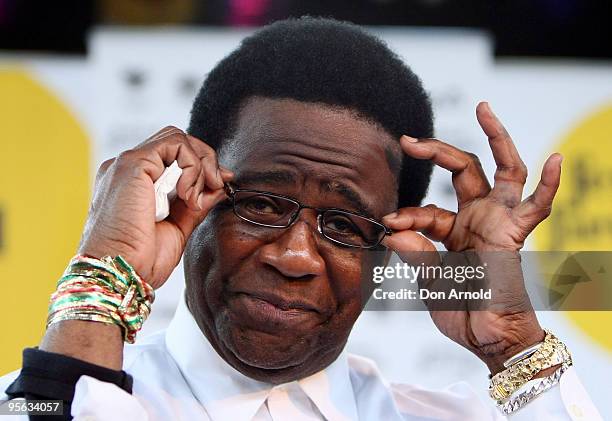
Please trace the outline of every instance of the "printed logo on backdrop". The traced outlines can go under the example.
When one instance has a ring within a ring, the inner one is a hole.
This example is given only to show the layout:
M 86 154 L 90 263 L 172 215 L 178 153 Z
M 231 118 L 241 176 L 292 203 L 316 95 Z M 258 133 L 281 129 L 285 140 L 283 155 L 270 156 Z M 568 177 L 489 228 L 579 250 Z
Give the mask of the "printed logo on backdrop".
M 564 155 L 561 184 L 551 217 L 540 225 L 534 233 L 537 249 L 543 251 L 612 251 L 612 158 L 612 104 L 607 104 L 588 115 L 573 128 L 554 148 Z M 555 267 L 546 261 L 542 261 L 543 271 L 554 270 L 555 275 L 549 281 L 550 300 L 563 301 L 563 306 L 594 297 L 605 301 L 608 308 L 612 305 L 612 292 L 611 287 L 612 270 L 610 263 L 594 264 L 589 260 L 593 253 L 576 253 L 561 267 Z M 596 342 L 612 353 L 612 337 L 604 326 L 612 326 L 612 311 L 602 312 L 566 312 L 573 322 Z

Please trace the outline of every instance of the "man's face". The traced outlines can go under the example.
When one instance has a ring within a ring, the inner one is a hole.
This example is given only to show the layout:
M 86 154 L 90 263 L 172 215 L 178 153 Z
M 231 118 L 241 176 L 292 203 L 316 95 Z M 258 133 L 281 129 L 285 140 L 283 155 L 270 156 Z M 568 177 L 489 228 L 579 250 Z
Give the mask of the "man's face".
M 361 288 L 362 275 L 368 277 L 374 265 L 384 264 L 381 254 L 361 249 L 341 247 L 322 237 L 317 230 L 317 212 L 311 209 L 303 209 L 294 223 L 285 229 L 258 226 L 237 218 L 229 202 L 217 206 L 193 233 L 184 256 L 188 306 L 198 324 L 216 350 L 228 363 L 249 377 L 273 383 L 287 382 L 313 374 L 330 364 L 342 350 L 353 325 L 362 309 Z M 379 220 L 396 208 L 397 170 L 392 168 L 402 154 L 398 142 L 382 129 L 346 110 L 311 103 L 255 97 L 246 102 L 238 117 L 234 136 L 220 152 L 219 162 L 236 173 L 234 183 L 237 188 L 265 191 L 292 197 L 306 205 L 322 208 L 331 207 L 367 214 Z

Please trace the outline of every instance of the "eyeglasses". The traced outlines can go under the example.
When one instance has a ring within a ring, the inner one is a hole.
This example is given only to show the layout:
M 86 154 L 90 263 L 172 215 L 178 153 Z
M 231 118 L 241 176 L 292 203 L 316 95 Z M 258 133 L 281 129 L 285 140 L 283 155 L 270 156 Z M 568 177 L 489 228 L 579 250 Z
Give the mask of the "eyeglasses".
M 296 221 L 302 209 L 312 209 L 317 211 L 318 232 L 325 238 L 335 243 L 343 246 L 368 249 L 378 247 L 385 235 L 391 235 L 392 231 L 381 223 L 371 218 L 341 209 L 331 208 L 317 208 L 305 205 L 292 198 L 268 192 L 235 188 L 225 182 L 225 192 L 231 200 L 235 215 L 241 219 L 259 226 L 275 228 L 288 228 Z

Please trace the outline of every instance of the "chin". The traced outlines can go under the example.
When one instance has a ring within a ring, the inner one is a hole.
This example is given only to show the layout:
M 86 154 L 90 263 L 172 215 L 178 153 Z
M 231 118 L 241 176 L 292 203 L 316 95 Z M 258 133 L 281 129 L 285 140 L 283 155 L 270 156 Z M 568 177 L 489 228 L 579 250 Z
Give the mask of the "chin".
M 285 383 L 307 377 L 325 368 L 336 359 L 344 347 L 350 330 L 340 335 L 334 334 L 334 330 L 327 328 L 327 324 L 312 325 L 308 323 L 288 328 L 282 324 L 275 329 L 265 325 L 265 331 L 261 330 L 248 318 L 238 318 L 227 307 L 217 312 L 210 330 L 209 339 L 221 357 L 229 364 L 244 375 L 259 381 L 275 384 Z
M 269 333 L 232 326 L 225 326 L 218 330 L 219 338 L 225 348 L 242 364 L 254 369 L 269 370 L 290 370 L 305 364 L 309 357 L 316 352 L 316 346 L 307 339 L 290 335 L 285 331 L 280 331 L 276 334 Z

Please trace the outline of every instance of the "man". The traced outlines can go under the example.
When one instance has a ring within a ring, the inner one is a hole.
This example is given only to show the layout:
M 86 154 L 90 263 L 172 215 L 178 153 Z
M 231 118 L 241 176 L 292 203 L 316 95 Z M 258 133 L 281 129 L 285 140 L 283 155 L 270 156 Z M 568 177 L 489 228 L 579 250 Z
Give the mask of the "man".
M 476 157 L 433 138 L 432 109 L 418 78 L 382 43 L 353 25 L 322 19 L 307 18 L 274 23 L 250 37 L 211 72 L 194 104 L 188 133 L 169 126 L 141 144 L 102 165 L 97 175 L 95 194 L 78 252 L 89 269 L 79 282 L 99 282 L 78 293 L 90 294 L 94 286 L 116 282 L 93 274 L 96 263 L 110 274 L 123 263 L 111 267 L 107 257 L 121 256 L 127 264 L 122 273 L 139 288 L 140 310 L 147 313 L 150 295 L 131 269 L 155 289 L 161 287 L 183 255 L 187 291 L 168 330 L 129 347 L 122 344 L 138 327 L 118 318 L 130 292 L 100 290 L 122 305 L 98 306 L 100 321 L 81 309 L 57 308 L 62 287 L 53 297 L 49 328 L 39 348 L 24 351 L 24 370 L 4 378 L 7 395 L 62 399 L 76 418 L 90 415 L 98 419 L 337 420 L 505 419 L 494 407 L 482 404 L 464 384 L 437 393 L 406 385 L 388 386 L 372 362 L 343 352 L 350 330 L 363 308 L 360 282 L 375 266 L 384 265 L 393 250 L 399 253 L 436 251 L 431 241 L 441 241 L 449 250 L 500 251 L 515 253 L 535 226 L 548 215 L 559 182 L 561 158 L 557 153 L 547 160 L 535 193 L 521 202 L 527 172 L 509 136 L 486 103 L 478 105 L 477 118 L 489 141 L 498 167 L 492 189 Z M 436 325 L 446 336 L 475 353 L 494 374 L 504 371 L 504 361 L 547 339 L 521 288 L 504 298 L 513 304 L 512 311 L 431 312 Z M 570 366 L 557 384 L 516 412 L 515 419 L 570 419 L 577 409 L 592 420 L 597 414 Z M 459 205 L 456 213 L 432 206 L 420 207 L 434 163 L 452 172 Z M 155 223 L 154 183 L 175 159 L 182 171 L 168 219 Z M 567 365 L 565 359 L 532 372 L 531 381 L 546 379 Z M 67 297 L 78 304 L 76 291 Z

